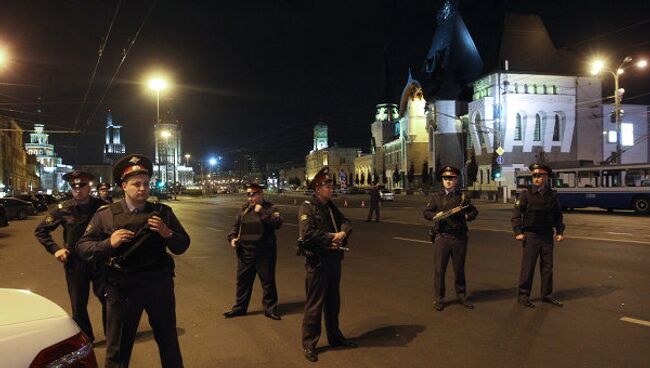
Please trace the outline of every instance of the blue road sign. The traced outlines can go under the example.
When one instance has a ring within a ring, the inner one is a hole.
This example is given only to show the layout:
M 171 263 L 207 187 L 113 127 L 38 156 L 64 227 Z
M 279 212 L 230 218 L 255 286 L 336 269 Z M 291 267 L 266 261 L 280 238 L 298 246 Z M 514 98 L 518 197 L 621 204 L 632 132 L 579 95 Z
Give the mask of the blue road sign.
M 501 163 L 502 165 L 504 161 L 503 156 L 497 156 L 496 160 L 497 164 L 501 165 Z

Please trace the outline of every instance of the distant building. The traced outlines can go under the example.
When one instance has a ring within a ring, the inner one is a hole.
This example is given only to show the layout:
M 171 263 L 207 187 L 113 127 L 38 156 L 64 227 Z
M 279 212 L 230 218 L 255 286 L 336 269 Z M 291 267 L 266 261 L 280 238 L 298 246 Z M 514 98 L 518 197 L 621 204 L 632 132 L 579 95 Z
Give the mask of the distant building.
M 121 125 L 113 125 L 112 109 L 108 109 L 107 112 L 106 124 L 105 141 L 103 159 L 104 163 L 113 164 L 120 158 L 124 156 L 126 152 L 125 145 L 121 141 Z
M 58 192 L 67 191 L 69 188 L 68 184 L 61 177 L 71 171 L 72 167 L 68 165 L 64 165 L 61 158 L 55 154 L 54 145 L 49 143 L 49 134 L 45 133 L 45 128 L 44 124 L 34 124 L 34 132 L 30 134 L 30 142 L 23 144 L 28 154 L 35 156 L 39 166 L 38 174 L 41 182 L 41 190 L 51 192 Z
M 12 119 L 5 117 L 0 117 L 0 197 L 17 193 L 40 190 L 40 180 L 37 174 L 38 163 L 35 156 L 28 154 L 23 145 L 23 129 Z
M 181 143 L 181 125 L 177 123 L 159 123 L 154 126 L 155 140 L 154 171 L 153 175 L 154 179 L 161 181 L 169 186 L 179 182 L 182 185 L 189 185 L 194 183 L 194 170 L 190 167 L 186 167 L 183 163 L 183 154 Z
M 314 148 L 322 147 L 321 148 L 312 150 L 306 157 L 305 175 L 308 182 L 313 178 L 323 166 L 329 166 L 330 170 L 330 174 L 337 185 L 345 184 L 346 185 L 351 185 L 353 181 L 354 169 L 354 159 L 361 154 L 360 148 L 343 148 L 336 145 L 329 147 L 327 133 L 327 126 L 321 122 L 314 127 Z
M 235 175 L 237 178 L 247 181 L 258 181 L 263 180 L 264 172 L 263 174 L 259 153 L 248 151 L 237 151 L 233 163 Z

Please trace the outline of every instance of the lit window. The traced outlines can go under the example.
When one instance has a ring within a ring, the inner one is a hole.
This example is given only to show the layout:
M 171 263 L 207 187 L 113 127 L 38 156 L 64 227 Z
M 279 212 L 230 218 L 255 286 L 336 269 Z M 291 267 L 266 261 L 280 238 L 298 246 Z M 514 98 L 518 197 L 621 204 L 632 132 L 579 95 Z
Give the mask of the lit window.
M 536 141 L 541 141 L 541 118 L 540 114 L 536 114 L 536 119 L 534 129 L 534 133 L 533 140 Z
M 553 134 L 553 141 L 560 141 L 560 118 L 558 114 L 555 115 L 555 120 Z
M 522 139 L 522 119 L 521 114 L 516 114 L 516 119 L 514 136 L 514 140 L 517 141 L 521 141 Z
M 629 123 L 624 123 L 622 124 L 621 125 L 621 135 L 622 145 L 625 146 L 633 146 L 634 144 L 633 124 Z
M 617 141 L 617 132 L 615 131 L 609 131 L 608 134 L 608 143 L 616 143 Z

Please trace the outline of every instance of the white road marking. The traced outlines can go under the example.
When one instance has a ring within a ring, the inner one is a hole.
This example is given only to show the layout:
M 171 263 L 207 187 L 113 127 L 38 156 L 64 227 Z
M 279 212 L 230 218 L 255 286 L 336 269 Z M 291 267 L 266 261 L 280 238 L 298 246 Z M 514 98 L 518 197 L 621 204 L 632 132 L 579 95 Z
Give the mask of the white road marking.
M 418 239 L 407 238 L 399 237 L 393 237 L 393 239 L 398 240 L 414 242 L 420 243 L 431 244 L 431 241 L 427 241 Z
M 298 224 L 290 223 L 283 223 L 283 225 L 289 226 L 298 227 Z
M 219 232 L 223 232 L 225 230 L 219 229 L 208 227 L 205 228 L 207 229 Z
M 650 321 L 647 321 L 633 318 L 627 317 L 623 317 L 619 320 L 626 322 L 633 323 L 645 326 L 650 327 Z
M 619 235 L 634 235 L 630 233 L 619 232 L 605 232 L 606 234 Z

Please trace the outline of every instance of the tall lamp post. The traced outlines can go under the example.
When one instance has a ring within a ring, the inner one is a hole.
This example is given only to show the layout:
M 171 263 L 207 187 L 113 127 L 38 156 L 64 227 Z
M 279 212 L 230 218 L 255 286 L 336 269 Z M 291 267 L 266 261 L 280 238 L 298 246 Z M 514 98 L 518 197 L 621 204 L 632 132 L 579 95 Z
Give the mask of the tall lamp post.
M 164 79 L 157 77 L 148 80 L 148 85 L 150 89 L 156 91 L 156 125 L 160 124 L 160 91 L 167 88 L 167 83 Z M 162 180 L 162 175 L 161 164 L 162 163 L 158 162 L 159 174 L 160 179 Z
M 625 91 L 619 87 L 619 78 L 630 65 L 633 60 L 630 56 L 626 56 L 615 71 L 607 68 L 604 61 L 598 60 L 593 61 L 591 73 L 594 75 L 598 75 L 602 71 L 609 73 L 614 77 L 614 104 L 615 106 L 614 111 L 616 127 L 616 154 L 611 161 L 616 164 L 622 164 L 622 145 L 621 112 L 621 107 L 622 95 Z M 647 64 L 646 60 L 639 60 L 635 65 L 639 68 L 645 68 Z

